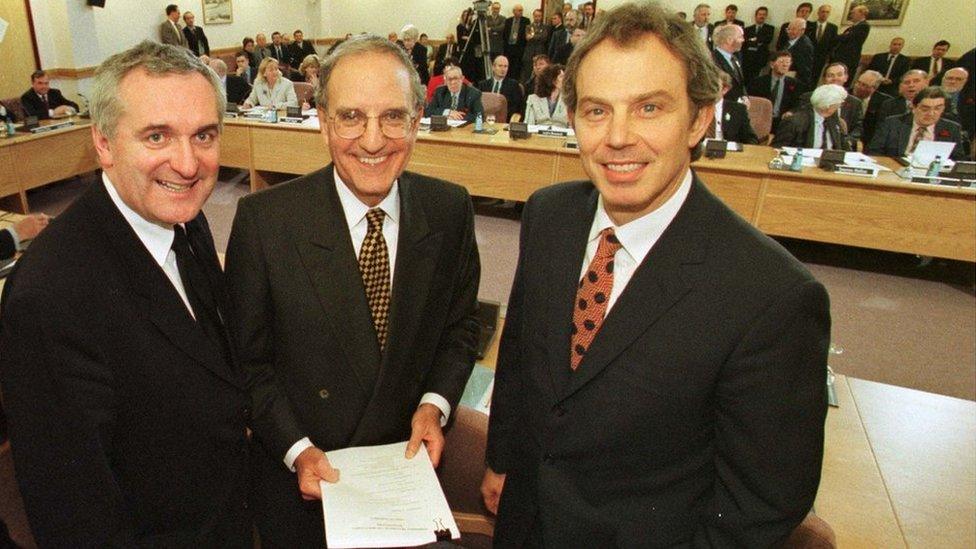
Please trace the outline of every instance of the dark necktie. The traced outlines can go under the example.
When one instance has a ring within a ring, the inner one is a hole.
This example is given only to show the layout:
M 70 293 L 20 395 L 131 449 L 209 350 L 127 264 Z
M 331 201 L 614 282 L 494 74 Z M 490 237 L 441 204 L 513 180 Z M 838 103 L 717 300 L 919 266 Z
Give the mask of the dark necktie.
M 730 58 L 732 66 L 735 72 L 735 79 L 741 83 L 744 79 L 741 67 L 734 53 Z
M 779 115 L 781 106 L 781 102 L 779 93 L 781 86 L 781 78 L 773 78 L 773 84 L 771 93 L 771 97 L 773 102 L 773 115 L 774 117 Z
M 451 110 L 456 111 L 458 107 L 458 95 L 456 94 L 452 94 L 451 106 Z
M 927 127 L 919 126 L 915 133 L 907 150 L 906 151 L 906 156 L 910 156 L 914 151 L 917 147 L 920 142 L 924 139 L 926 132 Z
M 494 83 L 492 92 L 497 94 L 498 92 L 499 94 L 500 83 L 498 80 L 494 80 Z
M 189 238 L 181 225 L 174 225 L 174 239 L 172 248 L 176 256 L 178 269 L 183 286 L 197 323 L 202 327 L 207 336 L 220 350 L 226 361 L 230 362 L 229 345 L 216 298 L 215 282 L 208 277 L 203 262 L 199 243 L 195 246 L 190 242 L 196 238 Z M 198 230 L 191 227 L 190 231 Z
M 598 248 L 579 284 L 573 318 L 571 352 L 571 370 L 577 369 L 603 323 L 606 314 L 607 306 L 613 285 L 614 255 L 623 246 L 614 234 L 613 227 L 602 230 Z
M 49 113 L 50 109 L 50 106 L 47 97 L 46 93 L 45 95 L 40 96 L 44 109 L 45 114 Z
M 385 215 L 384 210 L 377 208 L 373 208 L 368 211 L 366 215 L 368 226 L 366 235 L 359 254 L 359 265 L 370 310 L 380 349 L 384 348 L 387 336 L 388 320 L 391 295 L 390 266 L 387 246 L 382 232 Z
M 818 23 L 818 28 L 817 35 L 816 39 L 819 44 L 822 40 L 824 31 L 825 24 L 823 23 Z

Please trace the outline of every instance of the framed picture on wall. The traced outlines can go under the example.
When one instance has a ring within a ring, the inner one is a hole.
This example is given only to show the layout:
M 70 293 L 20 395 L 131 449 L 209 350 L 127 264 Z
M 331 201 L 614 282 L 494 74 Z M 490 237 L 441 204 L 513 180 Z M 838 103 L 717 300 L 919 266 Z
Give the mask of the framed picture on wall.
M 205 25 L 229 24 L 233 22 L 232 0 L 202 0 L 203 21 Z
M 854 7 L 862 5 L 866 6 L 869 10 L 869 14 L 867 20 L 871 25 L 880 26 L 901 26 L 910 0 L 846 0 L 845 11 L 845 22 L 849 21 L 850 13 Z

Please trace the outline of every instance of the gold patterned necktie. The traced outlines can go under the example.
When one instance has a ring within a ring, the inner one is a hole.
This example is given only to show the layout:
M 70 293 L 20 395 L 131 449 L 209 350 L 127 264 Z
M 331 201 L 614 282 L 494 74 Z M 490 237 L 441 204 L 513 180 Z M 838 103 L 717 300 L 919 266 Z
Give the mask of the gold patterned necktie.
M 598 248 L 579 284 L 573 318 L 571 352 L 571 368 L 574 372 L 577 369 L 603 323 L 614 280 L 614 255 L 623 246 L 615 235 L 612 227 L 602 230 Z
M 391 294 L 390 267 L 387 246 L 383 234 L 383 225 L 385 214 L 382 209 L 374 208 L 368 211 L 366 215 L 368 226 L 366 235 L 359 254 L 359 265 L 365 289 L 365 293 L 370 310 L 380 349 L 384 349 L 387 333 Z

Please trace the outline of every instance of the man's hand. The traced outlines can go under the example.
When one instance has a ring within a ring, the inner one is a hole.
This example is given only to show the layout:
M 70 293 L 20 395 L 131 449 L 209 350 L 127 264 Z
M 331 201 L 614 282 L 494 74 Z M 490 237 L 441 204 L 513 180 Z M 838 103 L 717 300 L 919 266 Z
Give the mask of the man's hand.
M 405 457 L 410 460 L 419 451 L 421 441 L 425 443 L 431 461 L 434 467 L 438 466 L 445 442 L 440 422 L 443 413 L 438 407 L 429 403 L 424 403 L 418 407 L 411 421 L 411 436 L 407 446 Z
M 490 512 L 497 515 L 499 501 L 507 475 L 495 473 L 491 468 L 487 468 L 481 486 L 481 492 L 485 505 Z
M 314 500 L 322 497 L 319 481 L 323 480 L 334 483 L 339 481 L 339 471 L 331 466 L 324 452 L 315 447 L 310 447 L 299 454 L 294 463 L 300 491 L 304 500 Z
M 448 116 L 449 119 L 454 120 L 464 120 L 465 118 L 465 113 L 460 111 L 452 110 Z
M 55 116 L 62 116 L 75 114 L 73 108 L 67 105 L 61 105 L 52 110 Z
M 50 217 L 42 213 L 28 215 L 14 225 L 14 230 L 21 241 L 34 239 L 42 230 L 48 226 Z

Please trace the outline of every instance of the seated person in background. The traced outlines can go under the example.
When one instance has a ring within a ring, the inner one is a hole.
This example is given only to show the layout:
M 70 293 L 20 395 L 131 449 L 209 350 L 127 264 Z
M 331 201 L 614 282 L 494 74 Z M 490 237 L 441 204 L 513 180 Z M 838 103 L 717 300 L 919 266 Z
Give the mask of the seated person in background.
M 543 69 L 550 65 L 551 61 L 547 54 L 537 54 L 532 59 L 532 71 L 531 75 L 523 84 L 523 89 L 528 93 L 534 93 L 536 82 Z
M 308 55 L 316 53 L 313 44 L 309 41 L 305 41 L 303 31 L 298 29 L 293 32 L 294 40 L 289 47 L 288 52 L 288 64 L 291 68 L 299 66 L 302 60 Z
M 321 67 L 321 60 L 317 54 L 310 54 L 304 59 L 299 67 L 298 72 L 302 75 L 304 82 L 311 84 L 313 89 L 313 95 L 306 101 L 302 105 L 303 110 L 307 110 L 315 107 L 314 90 L 317 90 L 319 85 L 319 71 Z
M 966 160 L 969 154 L 962 140 L 961 126 L 956 122 L 942 118 L 949 97 L 940 87 L 931 86 L 923 89 L 914 95 L 912 112 L 888 117 L 879 126 L 865 152 L 872 155 L 881 155 L 893 157 L 911 156 L 920 141 L 939 141 L 952 142 L 956 144 L 950 156 L 951 160 Z
M 493 74 L 492 78 L 484 80 L 478 83 L 477 87 L 480 91 L 501 94 L 507 99 L 507 110 L 508 118 L 517 113 L 521 113 L 523 109 L 523 91 L 520 84 L 515 80 L 507 77 L 509 69 L 509 61 L 507 57 L 503 55 L 499 55 L 495 59 L 492 65 L 492 70 Z
M 722 85 L 721 89 L 722 97 L 716 102 L 716 106 L 712 131 L 706 132 L 706 136 L 728 141 L 732 141 L 744 144 L 758 144 L 758 139 L 751 124 L 746 106 L 736 100 L 726 98 L 732 86 L 732 76 L 721 70 L 719 74 Z
M 970 75 L 965 68 L 957 66 L 944 72 L 942 82 L 942 88 L 948 95 L 948 100 L 946 112 L 952 114 L 960 123 L 968 139 L 974 136 L 974 124 L 976 124 L 976 112 L 974 112 L 974 103 L 971 97 L 967 99 L 962 92 Z
M 444 60 L 444 65 L 440 74 L 432 77 L 427 84 L 426 103 L 430 103 L 436 90 L 440 87 L 444 85 L 444 76 L 443 72 L 446 67 L 453 66 L 459 67 L 460 66 L 457 59 L 453 57 L 449 57 Z M 469 86 L 473 84 L 468 79 L 463 77 L 462 84 Z
M 842 131 L 838 112 L 848 94 L 844 88 L 835 84 L 827 84 L 817 87 L 811 95 L 809 104 L 793 112 L 791 116 L 783 118 L 772 142 L 772 147 L 782 147 L 786 146 L 821 149 L 849 150 L 847 137 Z
M 901 115 L 911 111 L 915 95 L 929 85 L 929 80 L 927 75 L 924 71 L 913 69 L 904 73 L 899 84 L 898 91 L 899 95 L 884 103 L 881 107 L 878 117 L 879 123 L 883 123 L 889 116 L 897 115 Z
M 221 81 L 228 103 L 240 105 L 250 93 L 251 87 L 242 77 L 235 75 L 228 75 L 226 64 L 222 59 L 210 59 L 209 66 L 217 75 Z
M 483 115 L 483 107 L 481 99 L 481 91 L 469 85 L 464 84 L 461 68 L 455 66 L 447 66 L 443 74 L 445 85 L 437 88 L 431 101 L 425 109 L 425 116 L 444 115 L 453 120 L 465 120 L 473 123 L 479 115 Z
M 249 37 L 245 37 L 242 41 L 242 50 L 248 58 L 249 64 L 253 69 L 259 69 L 261 59 L 255 54 L 255 42 L 253 38 Z
M 67 116 L 77 113 L 79 109 L 77 104 L 66 99 L 58 88 L 50 88 L 50 81 L 44 70 L 38 70 L 31 74 L 31 88 L 21 96 L 21 104 L 27 116 L 36 116 L 40 120 L 48 119 L 59 116 Z
M 235 58 L 236 66 L 234 74 L 244 79 L 245 82 L 250 86 L 254 84 L 257 72 L 256 69 L 251 67 L 248 54 L 244 51 L 241 51 L 236 54 Z
M 0 229 L 0 260 L 10 259 L 21 249 L 24 242 L 33 239 L 43 230 L 48 226 L 50 217 L 42 213 L 37 213 L 28 215 L 10 227 Z
M 839 116 L 842 123 L 842 134 L 846 134 L 848 139 L 846 150 L 856 150 L 856 143 L 861 137 L 863 129 L 863 102 L 857 97 L 849 93 L 839 111 Z M 821 84 L 835 84 L 845 88 L 848 79 L 847 68 L 845 64 L 840 62 L 833 62 L 824 69 Z M 812 91 L 802 94 L 799 101 L 799 108 L 809 104 Z
M 262 106 L 276 108 L 284 106 L 299 107 L 293 83 L 289 80 L 281 76 L 277 60 L 269 57 L 264 60 L 259 68 L 258 75 L 250 94 L 244 103 L 244 107 Z
M 767 98 L 772 102 L 772 132 L 776 133 L 782 114 L 791 110 L 796 106 L 799 94 L 798 83 L 795 79 L 786 75 L 789 70 L 792 59 L 791 55 L 788 51 L 782 50 L 771 55 L 770 73 L 756 78 L 748 86 L 749 95 Z
M 861 73 L 854 85 L 853 90 L 854 94 L 861 100 L 863 117 L 862 122 L 863 129 L 861 137 L 862 147 L 866 148 L 872 137 L 877 126 L 880 107 L 892 97 L 878 90 L 884 80 L 884 75 L 877 71 L 869 69 Z
M 564 66 L 560 64 L 553 64 L 546 67 L 538 77 L 534 93 L 527 98 L 524 122 L 529 124 L 546 125 L 564 128 L 569 126 L 567 109 L 561 95 L 564 72 Z

